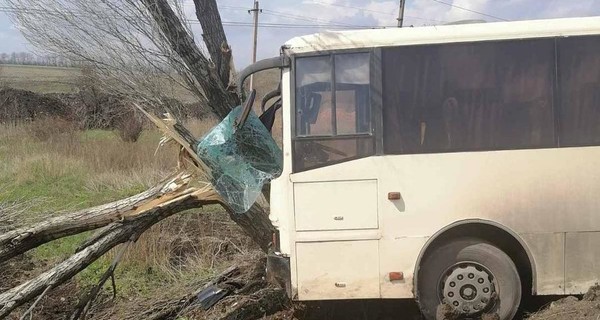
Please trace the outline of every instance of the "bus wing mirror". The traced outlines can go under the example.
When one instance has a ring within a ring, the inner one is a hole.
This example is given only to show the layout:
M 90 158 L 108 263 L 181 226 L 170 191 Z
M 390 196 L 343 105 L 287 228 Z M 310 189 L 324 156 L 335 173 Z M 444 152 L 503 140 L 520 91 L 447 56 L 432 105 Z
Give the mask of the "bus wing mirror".
M 234 125 L 235 129 L 237 130 L 242 127 L 245 123 L 251 110 L 254 103 L 255 98 L 256 94 L 256 90 L 253 89 L 251 92 L 244 105 L 242 112 L 239 117 L 235 120 Z
M 280 97 L 276 102 L 275 102 L 264 112 L 259 117 L 259 119 L 267 129 L 270 132 L 272 132 L 272 128 L 274 124 L 276 116 L 276 112 L 282 107 L 282 102 Z
M 266 106 L 267 102 L 273 98 L 277 97 L 281 95 L 281 82 L 278 86 L 278 88 L 268 93 L 262 98 L 261 107 L 261 111 L 263 114 L 266 110 Z

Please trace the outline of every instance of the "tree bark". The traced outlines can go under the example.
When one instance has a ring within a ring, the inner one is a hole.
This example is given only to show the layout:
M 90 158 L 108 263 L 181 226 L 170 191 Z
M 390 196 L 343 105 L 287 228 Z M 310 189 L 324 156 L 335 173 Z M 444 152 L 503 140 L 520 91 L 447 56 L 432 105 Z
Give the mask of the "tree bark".
M 224 205 L 224 207 L 227 211 L 230 217 L 236 224 L 240 226 L 245 233 L 252 238 L 255 243 L 265 252 L 267 252 L 272 241 L 272 237 L 275 230 L 269 218 L 268 214 L 263 207 L 256 203 L 245 213 L 236 213 Z
M 237 214 L 222 204 L 214 189 L 184 189 L 188 183 L 179 184 L 174 190 L 172 184 L 165 183 L 132 197 L 105 205 L 68 214 L 0 235 L 0 261 L 8 259 L 40 245 L 62 237 L 104 227 L 81 247 L 74 255 L 48 271 L 18 286 L 0 294 L 0 318 L 4 318 L 17 307 L 33 299 L 49 288 L 54 288 L 65 282 L 117 245 L 135 239 L 154 224 L 178 212 L 208 204 L 221 203 L 229 213 L 230 217 L 266 252 L 274 229 L 269 219 L 266 207 L 256 204 L 245 214 Z M 184 62 L 186 67 L 193 76 L 203 94 L 207 99 L 209 108 L 221 119 L 227 116 L 232 108 L 240 104 L 240 99 L 236 93 L 228 90 L 230 71 L 231 53 L 224 34 L 215 0 L 193 0 L 197 8 L 196 13 L 205 31 L 205 40 L 210 53 L 212 62 L 204 56 L 180 19 L 170 6 L 168 0 L 141 0 L 155 22 L 163 37 Z M 174 130 L 180 139 L 176 139 L 189 155 L 180 155 L 183 159 L 194 161 L 196 141 L 183 130 Z M 199 160 L 195 165 L 199 175 L 202 175 L 203 164 Z M 277 291 L 268 291 L 266 296 L 276 296 Z M 210 178 L 210 172 L 203 173 Z
M 0 319 L 5 317 L 16 308 L 39 295 L 49 286 L 54 288 L 65 282 L 117 245 L 135 238 L 155 224 L 168 217 L 184 210 L 200 207 L 204 205 L 218 203 L 218 196 L 211 190 L 200 193 L 187 194 L 152 208 L 143 214 L 114 224 L 114 228 L 85 248 L 51 269 L 28 281 L 1 294 L 0 295 Z

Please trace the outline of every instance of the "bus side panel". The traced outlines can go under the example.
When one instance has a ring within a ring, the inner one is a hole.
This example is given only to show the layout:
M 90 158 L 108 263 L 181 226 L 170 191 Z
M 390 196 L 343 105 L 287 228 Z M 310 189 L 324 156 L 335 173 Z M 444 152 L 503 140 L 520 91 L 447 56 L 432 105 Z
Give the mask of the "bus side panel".
M 520 235 L 534 259 L 534 263 L 536 270 L 536 287 L 533 288 L 536 294 L 541 295 L 548 295 L 563 294 L 565 286 L 565 262 L 564 258 L 565 240 L 565 233 L 534 233 L 532 234 L 522 234 Z
M 592 245 L 600 229 L 600 199 L 597 195 L 600 188 L 600 147 L 571 148 L 412 155 L 379 156 L 362 159 L 290 175 L 292 182 L 305 182 L 362 179 L 378 179 L 380 250 L 380 282 L 389 272 L 402 271 L 409 279 L 414 269 L 417 249 L 403 243 L 402 239 L 427 238 L 454 222 L 469 219 L 482 219 L 496 222 L 523 236 L 532 254 L 537 271 L 535 292 L 539 294 L 560 294 L 581 291 L 585 281 L 596 282 L 600 271 L 600 252 Z M 407 297 L 408 288 L 392 289 L 390 296 Z M 389 201 L 386 196 L 390 192 L 401 192 L 401 200 Z M 564 274 L 570 288 L 565 292 Z M 564 233 L 568 235 L 567 240 L 562 239 Z M 389 288 L 400 288 L 397 284 Z
M 379 262 L 378 240 L 373 240 L 360 241 L 319 242 L 307 243 L 297 243 L 298 291 L 298 299 L 305 300 L 350 299 L 357 299 L 380 298 L 380 291 L 378 278 Z
M 380 256 L 380 273 L 379 278 L 382 298 L 410 298 L 414 297 L 413 290 L 413 282 L 414 276 L 412 271 L 415 270 L 415 263 L 421 250 L 427 241 L 429 237 L 393 237 L 385 236 L 379 241 L 380 252 L 385 253 Z M 403 279 L 399 280 L 390 279 L 390 273 L 401 272 Z
M 358 180 L 356 181 L 322 182 L 306 183 L 294 183 L 295 216 L 296 231 L 350 230 L 363 229 L 378 229 L 377 200 L 377 180 Z
M 583 294 L 587 292 L 590 287 L 600 283 L 600 232 L 583 232 L 579 233 L 573 232 L 566 234 L 566 246 L 565 269 L 566 294 Z

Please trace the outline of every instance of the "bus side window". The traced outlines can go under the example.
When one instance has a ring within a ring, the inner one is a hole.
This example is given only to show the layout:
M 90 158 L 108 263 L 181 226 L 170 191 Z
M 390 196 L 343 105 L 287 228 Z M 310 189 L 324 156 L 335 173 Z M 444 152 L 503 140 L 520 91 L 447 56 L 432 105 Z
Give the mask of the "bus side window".
M 296 136 L 324 135 L 333 135 L 332 120 L 333 106 L 331 96 L 331 64 L 329 56 L 317 56 L 297 59 L 296 64 Z
M 560 130 L 559 134 L 561 146 L 583 146 L 600 144 L 600 54 L 600 36 L 585 36 L 583 37 L 572 37 L 558 39 L 559 56 L 558 69 L 560 77 L 560 95 L 561 99 L 559 125 Z
M 364 133 L 370 133 L 370 124 L 369 91 L 370 76 L 369 71 L 369 54 L 360 53 L 354 54 L 339 54 L 334 56 L 335 60 L 335 96 L 337 135 Z
M 538 148 L 554 146 L 553 96 L 555 55 L 553 39 L 536 39 L 473 43 L 449 44 L 388 48 L 383 50 L 383 102 L 384 154 L 405 154 Z
M 293 163 L 294 171 L 297 172 L 360 158 L 374 154 L 374 138 L 371 131 L 370 84 L 370 53 L 336 53 L 313 57 L 296 57 L 296 99 L 295 103 L 296 115 L 296 124 Z

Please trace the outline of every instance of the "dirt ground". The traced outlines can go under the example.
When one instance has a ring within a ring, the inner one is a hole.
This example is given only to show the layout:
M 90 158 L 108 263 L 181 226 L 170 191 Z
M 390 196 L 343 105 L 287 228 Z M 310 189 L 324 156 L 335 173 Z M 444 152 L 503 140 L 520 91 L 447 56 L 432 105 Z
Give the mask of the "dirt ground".
M 590 289 L 582 298 L 572 296 L 566 297 L 550 303 L 539 311 L 530 315 L 529 320 L 582 320 L 595 320 L 600 319 L 600 286 L 596 285 Z
M 268 320 L 398 320 L 418 320 L 422 319 L 417 306 L 415 302 L 410 300 L 364 300 L 358 301 L 348 300 L 346 301 L 328 301 L 301 303 L 293 303 L 284 310 L 262 318 Z M 565 297 L 538 297 L 530 298 L 526 304 L 522 314 L 518 319 L 535 320 L 600 320 L 600 286 L 594 286 L 582 297 L 569 296 Z M 63 319 L 71 313 L 77 304 L 79 289 L 73 280 L 48 293 L 38 304 L 33 315 L 33 319 Z M 40 272 L 46 267 L 42 265 L 36 265 L 26 256 L 21 256 L 0 265 L 0 292 Z M 203 319 L 204 312 L 196 308 L 180 319 Z M 30 305 L 26 305 L 11 315 L 10 319 L 17 319 Z M 137 305 L 136 300 L 130 302 Z
M 74 308 L 78 299 L 77 292 L 79 292 L 75 281 L 70 281 L 51 291 L 43 297 L 37 305 L 32 314 L 32 319 L 64 319 Z M 24 281 L 41 273 L 47 266 L 44 261 L 36 261 L 36 263 L 26 255 L 22 255 L 6 262 L 0 263 L 0 293 L 15 286 Z M 28 309 L 31 304 L 27 304 L 20 308 L 8 317 L 8 319 L 20 319 L 22 313 Z

